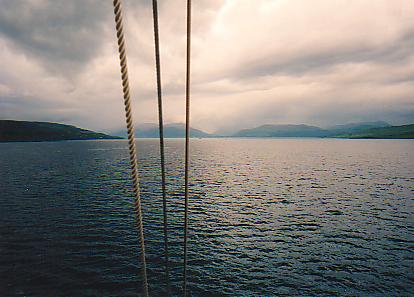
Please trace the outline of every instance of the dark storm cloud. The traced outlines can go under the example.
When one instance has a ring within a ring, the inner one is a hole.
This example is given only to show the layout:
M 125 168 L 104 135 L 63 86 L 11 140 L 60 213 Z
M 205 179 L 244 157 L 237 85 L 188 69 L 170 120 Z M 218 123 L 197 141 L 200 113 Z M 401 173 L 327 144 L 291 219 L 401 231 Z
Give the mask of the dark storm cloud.
M 47 68 L 61 74 L 78 70 L 94 56 L 99 49 L 103 41 L 103 31 L 112 11 L 110 1 L 91 0 L 87 1 L 78 0 L 70 1 L 61 0 L 45 1 L 19 1 L 1 0 L 0 5 L 0 34 L 8 40 L 16 51 L 20 51 L 34 59 L 39 60 Z

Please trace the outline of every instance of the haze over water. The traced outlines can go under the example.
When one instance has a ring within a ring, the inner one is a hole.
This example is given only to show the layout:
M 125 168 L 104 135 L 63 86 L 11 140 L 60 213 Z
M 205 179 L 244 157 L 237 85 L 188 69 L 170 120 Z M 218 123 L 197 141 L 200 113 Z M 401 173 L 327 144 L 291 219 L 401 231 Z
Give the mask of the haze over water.
M 414 140 L 265 139 L 191 139 L 191 171 L 189 287 L 192 296 L 407 296 L 414 295 L 413 248 Z M 0 296 L 135 296 L 141 289 L 138 242 L 132 208 L 127 145 L 125 141 L 69 141 L 42 143 L 0 143 Z M 139 139 L 137 143 L 139 152 L 150 292 L 154 296 L 164 295 L 162 218 L 158 139 Z M 171 254 L 171 276 L 173 292 L 179 295 L 182 278 L 183 145 L 182 139 L 169 139 L 166 143 Z

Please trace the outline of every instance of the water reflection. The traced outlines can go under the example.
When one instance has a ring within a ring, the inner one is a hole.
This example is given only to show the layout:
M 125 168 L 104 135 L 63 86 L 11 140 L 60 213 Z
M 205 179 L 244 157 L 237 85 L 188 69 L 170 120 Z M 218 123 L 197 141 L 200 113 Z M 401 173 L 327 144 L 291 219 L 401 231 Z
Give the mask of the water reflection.
M 380 141 L 304 139 L 193 139 L 192 143 L 191 174 L 189 286 L 193 296 L 255 295 L 361 295 L 405 296 L 414 294 L 412 265 L 413 255 L 414 141 Z M 141 286 L 137 239 L 132 211 L 126 143 L 121 141 L 68 142 L 0 144 L 0 279 L 0 292 L 2 296 L 38 295 L 43 296 L 87 296 L 106 295 L 127 296 L 136 295 Z M 138 140 L 150 286 L 154 296 L 164 295 L 162 217 L 158 140 Z M 171 139 L 166 142 L 172 278 L 174 294 L 179 294 L 182 278 L 183 141 Z

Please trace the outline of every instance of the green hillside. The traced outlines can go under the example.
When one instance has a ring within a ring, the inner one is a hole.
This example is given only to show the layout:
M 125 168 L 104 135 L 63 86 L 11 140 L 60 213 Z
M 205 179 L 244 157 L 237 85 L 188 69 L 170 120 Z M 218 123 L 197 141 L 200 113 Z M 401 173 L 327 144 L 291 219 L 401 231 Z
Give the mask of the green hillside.
M 119 139 L 120 137 L 111 136 L 105 134 L 83 129 L 73 126 L 55 123 L 6 120 L 0 120 L 0 142 L 39 141 L 77 140 L 102 139 Z
M 379 128 L 366 129 L 357 133 L 354 133 L 339 135 L 336 137 L 345 138 L 351 138 L 355 139 L 355 138 L 378 139 L 414 139 L 414 123 L 409 125 L 395 126 Z
M 378 121 L 376 122 L 371 122 L 353 123 L 342 125 L 338 125 L 328 128 L 323 129 L 316 126 L 302 125 L 264 125 L 254 128 L 241 130 L 235 134 L 231 135 L 234 137 L 305 137 L 328 138 L 365 138 L 378 139 L 382 138 L 397 139 L 410 139 L 414 138 L 414 124 L 399 126 L 392 126 L 386 122 Z

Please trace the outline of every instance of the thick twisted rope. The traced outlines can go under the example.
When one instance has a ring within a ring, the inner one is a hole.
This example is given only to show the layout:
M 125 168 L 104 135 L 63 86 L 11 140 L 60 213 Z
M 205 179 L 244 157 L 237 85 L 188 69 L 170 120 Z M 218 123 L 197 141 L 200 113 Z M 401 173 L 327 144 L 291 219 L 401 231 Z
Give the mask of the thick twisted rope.
M 128 138 L 129 150 L 131 169 L 131 175 L 133 183 L 133 190 L 135 197 L 134 202 L 134 206 L 140 242 L 142 267 L 143 271 L 143 290 L 145 296 L 149 296 L 148 289 L 148 285 L 146 268 L 145 249 L 144 234 L 143 230 L 142 215 L 140 194 L 139 183 L 137 158 L 134 135 L 134 129 L 132 116 L 129 84 L 126 55 L 125 42 L 123 30 L 123 23 L 121 1 L 119 0 L 114 0 L 113 2 L 117 35 L 121 72 L 123 91 Z
M 153 12 L 154 32 L 155 50 L 156 72 L 157 85 L 158 105 L 159 130 L 160 152 L 161 173 L 163 206 L 163 218 L 164 240 L 165 273 L 166 277 L 167 289 L 168 294 L 170 293 L 169 272 L 169 262 L 168 239 L 168 233 L 167 224 L 168 224 L 167 215 L 166 185 L 165 166 L 164 140 L 163 117 L 162 89 L 161 82 L 160 48 L 159 41 L 158 11 L 157 0 L 153 0 Z
M 184 223 L 184 273 L 183 277 L 184 279 L 183 290 L 184 296 L 187 296 L 187 258 L 188 226 L 188 207 L 189 169 L 189 149 L 190 127 L 190 75 L 191 43 L 191 0 L 187 0 L 187 39 L 186 72 L 186 120 L 185 127 L 186 125 L 185 140 L 185 200 Z

